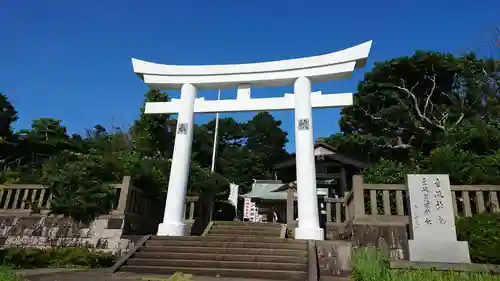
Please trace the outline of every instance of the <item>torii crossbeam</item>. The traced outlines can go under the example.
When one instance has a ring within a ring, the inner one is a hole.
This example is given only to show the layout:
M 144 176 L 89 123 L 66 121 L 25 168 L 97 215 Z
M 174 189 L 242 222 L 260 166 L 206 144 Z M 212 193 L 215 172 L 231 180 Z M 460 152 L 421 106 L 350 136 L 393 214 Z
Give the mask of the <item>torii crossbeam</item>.
M 194 113 L 211 113 L 234 112 L 259 111 L 278 110 L 291 110 L 295 108 L 295 102 L 293 94 L 286 93 L 284 97 L 251 99 L 250 97 L 241 97 L 239 94 L 237 99 L 223 100 L 206 100 L 203 98 L 196 98 L 194 105 Z M 342 107 L 352 105 L 353 100 L 352 93 L 334 94 L 323 95 L 321 92 L 313 92 L 311 95 L 311 108 L 321 108 Z M 145 114 L 175 114 L 179 112 L 181 100 L 177 99 L 173 99 L 168 102 L 150 102 L 146 103 Z
M 184 220 L 184 208 L 192 146 L 194 114 L 200 113 L 277 110 L 294 110 L 295 125 L 298 211 L 299 222 L 295 232 L 296 239 L 324 240 L 324 234 L 319 225 L 316 185 L 316 174 L 313 148 L 314 144 L 312 126 L 312 107 L 340 107 L 352 105 L 352 94 L 332 94 L 324 95 L 320 92 L 311 93 L 311 83 L 350 78 L 354 70 L 364 66 L 373 42 L 369 41 L 341 51 L 318 56 L 287 60 L 245 64 L 189 66 L 165 65 L 132 59 L 134 71 L 150 87 L 156 89 L 181 89 L 181 97 L 167 102 L 158 102 L 146 103 L 146 114 L 167 114 L 178 113 L 178 121 L 163 223 L 159 224 L 158 235 L 186 236 Z M 252 99 L 250 93 L 252 87 L 280 86 L 294 84 L 294 93 L 275 98 Z M 223 89 L 226 88 L 238 88 L 237 99 L 212 101 L 196 97 L 198 89 Z

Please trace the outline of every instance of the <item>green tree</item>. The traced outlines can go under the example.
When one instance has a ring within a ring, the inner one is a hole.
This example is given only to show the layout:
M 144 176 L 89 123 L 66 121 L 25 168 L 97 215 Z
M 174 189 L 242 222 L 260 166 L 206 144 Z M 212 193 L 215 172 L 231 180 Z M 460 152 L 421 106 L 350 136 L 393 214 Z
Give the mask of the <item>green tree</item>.
M 273 168 L 274 164 L 284 161 L 291 156 L 285 151 L 285 146 L 288 141 L 287 137 L 287 133 L 280 129 L 281 121 L 275 119 L 267 112 L 257 113 L 250 121 L 244 123 L 240 123 L 231 118 L 223 118 L 219 120 L 217 151 L 215 170 L 232 182 L 239 184 L 243 192 L 249 189 L 254 179 L 269 179 L 273 178 Z M 210 168 L 211 164 L 213 149 L 213 142 L 215 127 L 215 119 L 205 124 L 197 127 L 194 134 L 193 153 L 193 158 L 203 167 Z
M 338 135 L 325 139 L 338 147 L 341 152 L 360 152 L 356 156 L 373 161 L 383 158 L 406 162 L 414 161 L 420 154 L 427 155 L 442 142 L 447 132 L 457 129 L 468 120 L 476 119 L 480 116 L 485 116 L 488 110 L 483 101 L 493 97 L 485 92 L 485 82 L 491 78 L 489 71 L 484 71 L 485 61 L 470 55 L 458 58 L 452 55 L 430 52 L 416 52 L 413 56 L 397 58 L 376 64 L 372 71 L 366 74 L 364 80 L 358 85 L 358 92 L 354 97 L 354 105 L 343 109 L 340 124 L 343 135 Z
M 141 154 L 143 156 L 150 156 L 161 155 L 167 157 L 171 157 L 173 148 L 176 124 L 176 120 L 170 119 L 170 116 L 166 114 L 159 115 L 145 114 L 145 106 L 142 106 L 140 116 L 134 123 L 130 130 L 132 139 L 133 140 L 134 150 Z M 169 101 L 169 97 L 167 93 L 162 92 L 158 90 L 150 90 L 145 95 L 145 102 L 162 102 Z
M 21 142 L 27 146 L 28 151 L 32 152 L 33 157 L 30 161 L 39 163 L 36 157 L 42 157 L 42 158 L 58 154 L 60 151 L 70 149 L 72 148 L 72 144 L 66 132 L 66 128 L 61 124 L 61 120 L 50 118 L 42 118 L 32 121 L 31 130 L 23 130 L 19 132 Z
M 100 215 L 104 214 L 108 214 L 112 206 L 113 190 L 109 183 L 114 183 L 119 181 L 106 169 L 109 165 L 101 155 L 65 152 L 55 157 L 46 162 L 43 171 L 42 184 L 48 186 L 53 195 L 51 203 L 51 212 L 57 214 L 62 214 L 82 222 L 88 222 Z
M 32 122 L 31 130 L 22 130 L 14 135 L 13 140 L 15 143 L 15 150 L 11 152 L 11 157 L 14 161 L 9 162 L 9 168 L 17 172 L 17 182 L 26 183 L 39 183 L 42 172 L 43 163 L 51 157 L 60 154 L 62 151 L 74 149 L 73 145 L 66 133 L 66 128 L 61 125 L 61 121 L 51 118 L 41 118 Z
M 152 198 L 163 198 L 166 194 L 168 183 L 170 170 L 171 160 L 161 156 L 146 156 L 144 157 L 138 152 L 134 150 L 127 154 L 124 163 L 124 173 L 132 176 L 135 186 L 145 191 L 146 194 Z
M 422 161 L 422 168 L 425 173 L 434 173 L 449 174 L 451 183 L 456 185 L 469 184 L 500 184 L 500 170 L 497 168 L 500 167 L 500 149 L 493 154 L 485 155 L 476 155 L 473 151 L 465 150 L 448 145 L 434 149 L 428 157 Z
M 228 118 L 221 118 L 219 121 L 217 147 L 217 160 L 221 157 L 221 153 L 227 149 L 232 150 L 236 149 L 242 146 L 246 141 L 244 129 L 245 123 L 239 123 L 232 118 Z M 193 146 L 193 158 L 204 167 L 210 168 L 211 164 L 214 144 L 215 119 L 205 124 L 195 127 Z M 224 168 L 220 165 L 220 161 L 216 161 L 216 171 Z
M 144 107 L 142 107 L 140 117 L 134 123 L 130 130 L 131 140 L 132 147 L 125 160 L 125 173 L 133 175 L 134 183 L 141 188 L 147 191 L 147 194 L 154 197 L 160 197 L 165 196 L 167 190 L 170 171 L 172 152 L 174 143 L 176 123 L 176 119 L 170 119 L 170 115 L 152 115 L 144 113 Z M 193 157 L 195 160 L 191 163 L 188 186 L 188 195 L 199 195 L 204 189 L 213 189 L 217 193 L 228 193 L 227 179 L 216 173 L 212 175 L 209 170 L 209 162 L 205 161 L 201 166 L 197 160 L 206 160 L 209 151 L 211 160 L 211 145 L 213 145 L 213 140 L 208 137 L 207 126 L 199 126 L 195 128 L 195 140 L 193 146 Z M 151 90 L 146 93 L 145 98 L 145 102 L 161 102 L 169 100 L 168 94 L 155 90 Z
M 268 170 L 266 168 L 261 158 L 246 147 L 240 147 L 238 148 L 227 148 L 221 152 L 219 157 L 217 159 L 221 168 L 220 167 L 219 173 L 225 176 L 229 181 L 238 184 L 241 188 L 241 192 L 248 192 L 255 178 L 256 179 L 268 179 L 272 178 L 272 173 Z
M 67 139 L 68 137 L 66 133 L 66 128 L 61 124 L 61 120 L 57 120 L 52 118 L 41 118 L 32 122 L 31 131 L 25 131 L 31 139 L 41 142 L 46 142 L 48 143 L 53 142 L 55 143 L 63 139 Z
M 363 174 L 364 181 L 368 183 L 396 184 L 401 184 L 405 183 L 406 177 L 407 174 L 418 173 L 419 171 L 419 166 L 414 166 L 404 165 L 401 163 L 394 161 L 387 160 L 382 158 L 371 167 L 364 169 Z
M 0 93 L 0 184 L 10 180 L 18 178 L 18 173 L 12 169 L 12 163 L 16 163 L 17 157 L 15 153 L 15 139 L 13 138 L 12 125 L 18 118 L 17 116 L 17 112 L 14 107 L 9 101 L 7 97 L 4 94 Z
M 191 164 L 190 174 L 188 184 L 188 195 L 200 195 L 207 190 L 211 190 L 215 191 L 216 197 L 219 199 L 227 199 L 229 192 L 229 183 L 227 179 L 223 176 L 218 173 L 211 173 L 211 171 L 198 165 L 196 162 Z
M 9 101 L 6 95 L 0 93 L 0 142 L 7 141 L 12 135 L 12 123 L 18 120 L 17 112 L 14 107 Z
M 275 164 L 282 162 L 288 159 L 289 155 L 285 150 L 285 146 L 288 141 L 287 137 L 287 133 L 280 128 L 282 122 L 279 120 L 275 120 L 272 115 L 267 112 L 262 112 L 255 115 L 245 126 L 246 146 L 249 149 L 260 158 L 267 172 L 271 172 Z
M 366 74 L 364 80 L 358 85 L 358 92 L 354 97 L 354 105 L 342 110 L 340 125 L 342 132 L 324 139 L 341 153 L 350 154 L 357 158 L 374 163 L 372 167 L 364 171 L 367 181 L 385 183 L 403 182 L 405 174 L 411 172 L 448 173 L 453 184 L 497 183 L 498 172 L 491 168 L 497 164 L 500 142 L 499 63 L 492 59 L 479 59 L 473 54 L 468 54 L 462 57 L 432 52 L 416 52 L 413 56 L 397 58 L 376 64 L 372 71 Z

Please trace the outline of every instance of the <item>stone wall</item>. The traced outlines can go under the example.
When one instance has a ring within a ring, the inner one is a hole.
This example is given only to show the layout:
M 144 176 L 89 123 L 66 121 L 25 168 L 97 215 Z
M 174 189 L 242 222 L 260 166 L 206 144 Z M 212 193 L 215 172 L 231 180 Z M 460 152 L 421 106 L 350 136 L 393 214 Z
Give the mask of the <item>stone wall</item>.
M 122 237 L 125 219 L 124 221 L 123 217 L 110 215 L 100 217 L 89 224 L 78 223 L 71 219 L 58 216 L 50 216 L 35 214 L 29 215 L 0 215 L 0 242 L 3 247 L 35 247 L 39 248 L 52 247 L 72 247 L 81 246 L 104 250 L 120 255 L 132 248 L 135 239 L 131 238 L 127 239 Z
M 351 253 L 352 249 L 352 245 L 350 242 L 338 241 L 328 241 L 315 241 L 316 245 L 318 269 L 321 277 L 327 276 L 332 277 L 339 276 L 343 276 L 347 277 L 351 269 L 350 262 Z
M 325 241 L 316 241 L 317 264 L 320 275 L 326 277 L 347 276 L 351 270 L 350 261 L 353 249 L 364 246 L 375 246 L 391 259 L 398 260 L 403 260 L 408 258 L 408 244 L 407 225 L 405 221 L 389 218 L 379 219 L 372 217 L 353 219 L 345 224 L 341 223 L 327 223 L 325 227 Z
M 361 246 L 375 246 L 382 250 L 389 258 L 397 260 L 408 259 L 409 255 L 408 250 L 408 224 L 404 221 L 397 219 L 378 219 L 374 216 L 369 218 L 355 219 L 346 223 L 343 235 L 343 240 L 351 241 L 354 247 Z
M 78 223 L 69 218 L 49 215 L 52 197 L 52 193 L 47 187 L 31 184 L 18 184 L 0 185 L 0 246 L 11 247 L 17 246 L 28 247 L 77 246 L 91 247 L 109 251 L 119 255 L 128 249 L 143 235 L 156 233 L 158 224 L 162 221 L 165 200 L 151 198 L 141 189 L 134 187 L 130 176 L 124 176 L 121 183 L 111 184 L 116 196 L 113 201 L 113 206 L 108 215 L 101 216 L 89 224 Z M 34 213 L 31 205 L 25 201 L 36 202 L 40 210 Z
M 325 225 L 325 240 L 343 240 L 344 228 L 345 228 L 344 223 L 328 223 L 328 221 Z

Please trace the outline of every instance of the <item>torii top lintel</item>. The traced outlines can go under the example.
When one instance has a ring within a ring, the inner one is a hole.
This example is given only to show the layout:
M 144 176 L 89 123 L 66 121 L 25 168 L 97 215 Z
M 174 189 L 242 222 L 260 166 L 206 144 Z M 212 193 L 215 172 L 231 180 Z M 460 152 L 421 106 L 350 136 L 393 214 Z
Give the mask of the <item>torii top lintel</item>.
M 180 89 L 184 83 L 190 83 L 201 89 L 214 89 L 235 88 L 242 84 L 246 84 L 254 88 L 258 87 L 290 85 L 299 77 L 307 77 L 313 82 L 320 82 L 345 79 L 351 76 L 354 69 L 363 67 L 371 49 L 372 41 L 368 41 L 353 47 L 324 55 L 286 60 L 243 64 L 186 66 L 157 64 L 132 58 L 134 72 L 150 87 L 156 89 Z

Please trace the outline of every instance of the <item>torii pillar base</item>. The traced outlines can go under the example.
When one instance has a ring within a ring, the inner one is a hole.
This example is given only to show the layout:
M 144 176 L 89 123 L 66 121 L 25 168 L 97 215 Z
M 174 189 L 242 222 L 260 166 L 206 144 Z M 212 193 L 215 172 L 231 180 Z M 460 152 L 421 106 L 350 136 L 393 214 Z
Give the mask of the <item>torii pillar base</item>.
M 186 224 L 182 223 L 174 222 L 163 222 L 158 225 L 158 229 L 157 234 L 159 236 L 187 236 L 188 234 L 187 228 Z
M 296 239 L 311 240 L 317 240 L 321 241 L 324 240 L 324 230 L 321 228 L 310 228 L 302 227 L 298 226 L 300 227 L 295 228 L 294 238 Z

